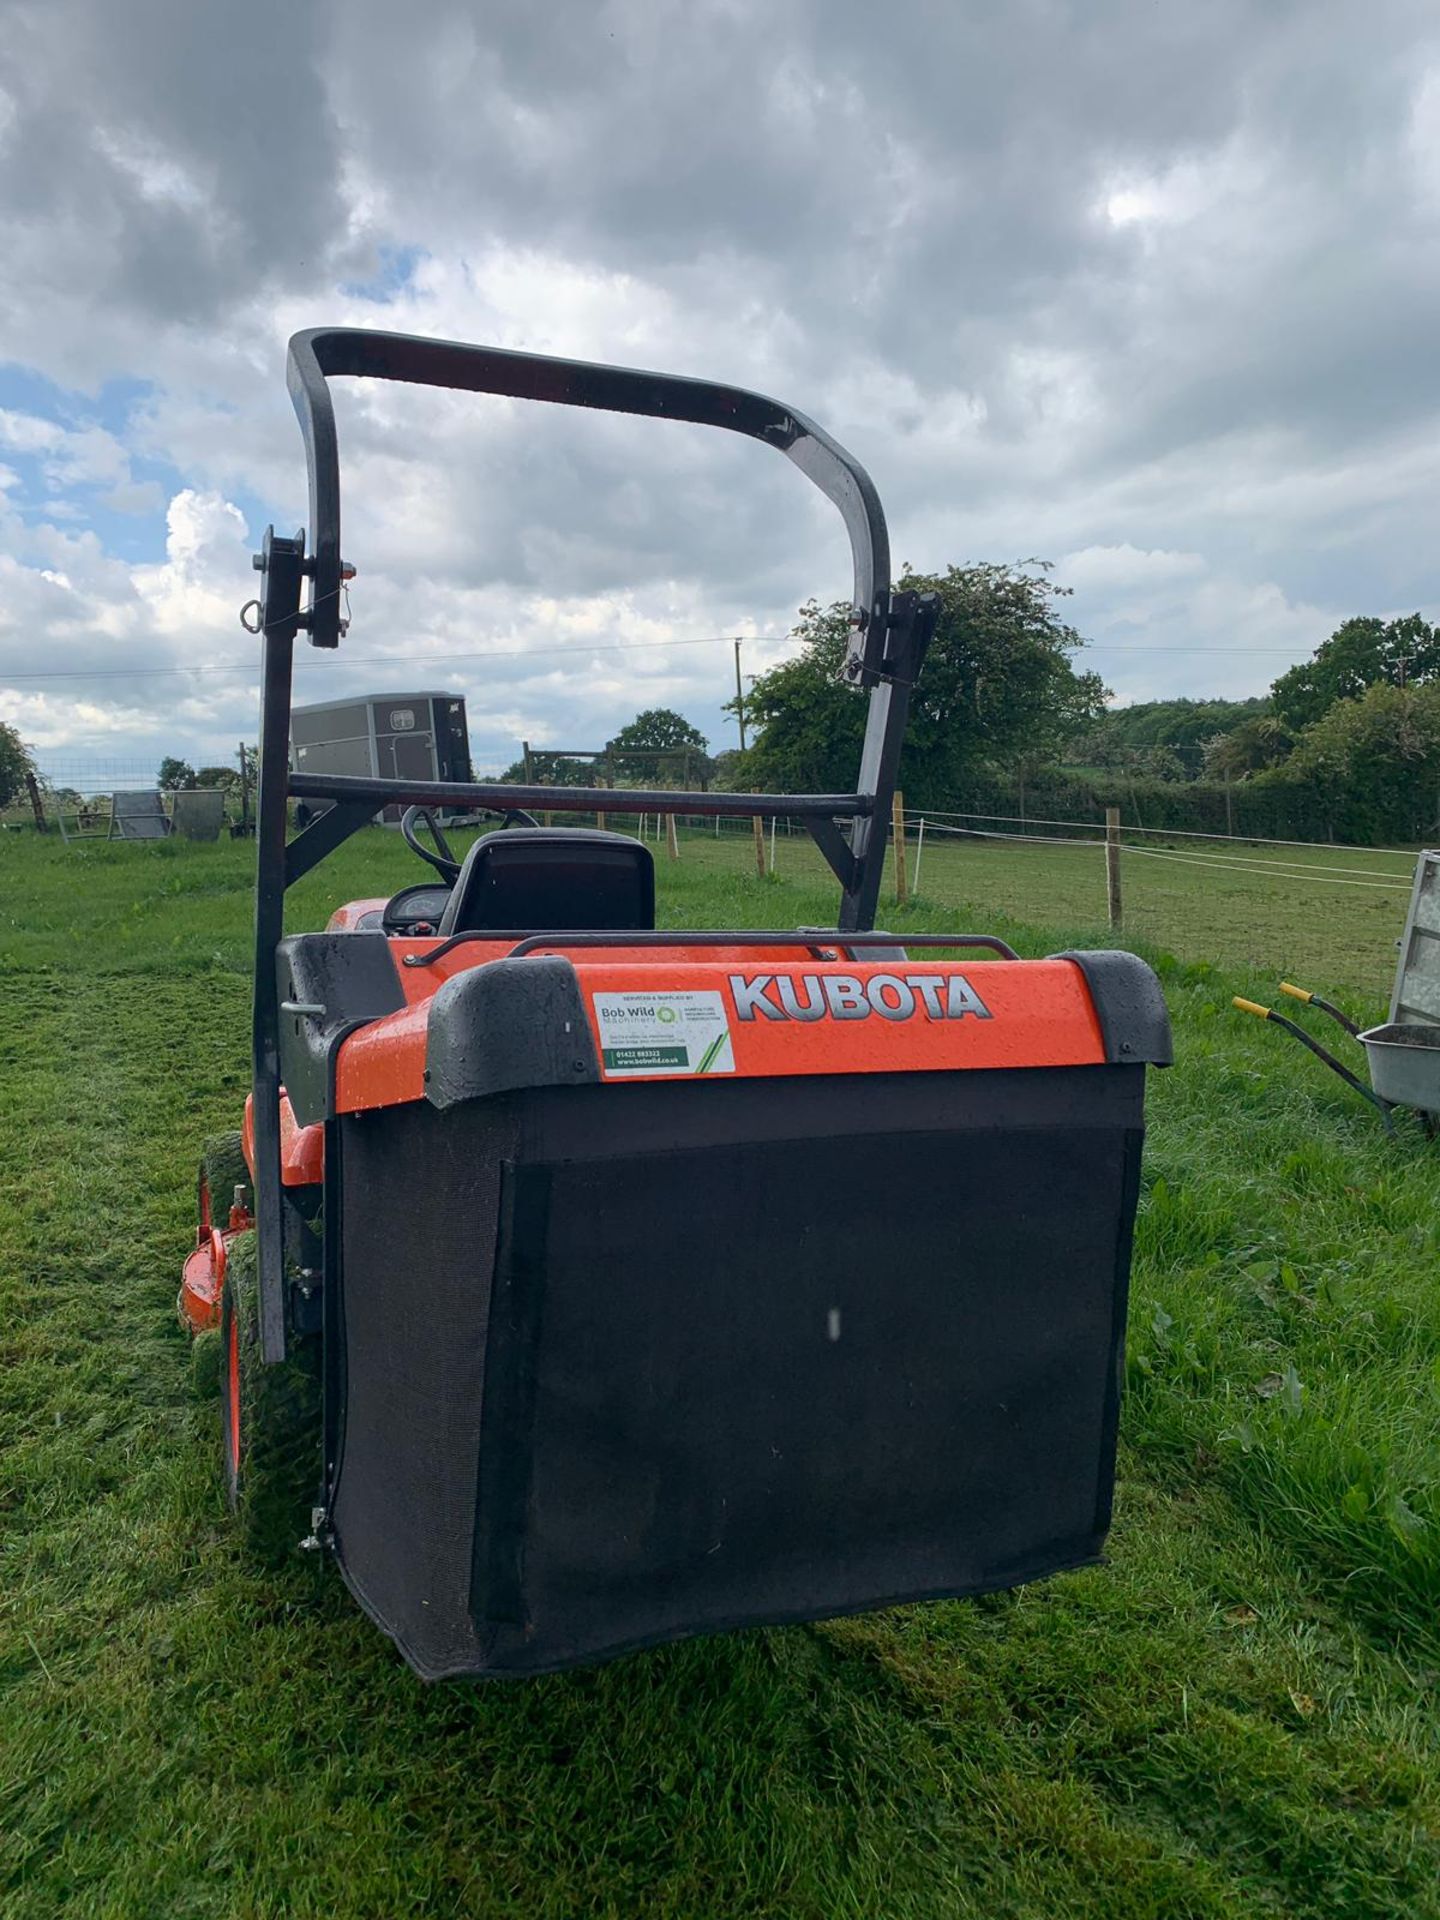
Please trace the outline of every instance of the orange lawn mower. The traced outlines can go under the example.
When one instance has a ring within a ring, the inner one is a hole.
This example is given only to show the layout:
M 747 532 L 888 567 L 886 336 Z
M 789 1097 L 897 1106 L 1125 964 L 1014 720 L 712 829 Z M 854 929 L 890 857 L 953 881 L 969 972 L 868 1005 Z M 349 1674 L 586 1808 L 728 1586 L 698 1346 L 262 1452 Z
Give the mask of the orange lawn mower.
M 886 521 L 869 475 L 817 425 L 773 399 L 710 383 L 389 334 L 322 328 L 291 340 L 288 377 L 309 460 L 311 537 L 265 535 L 255 626 L 263 638 L 252 1091 L 240 1133 L 208 1147 L 181 1311 L 192 1329 L 218 1328 L 225 1486 L 247 1545 L 266 1560 L 307 1548 L 332 1560 L 356 1600 L 424 1677 L 536 1674 L 691 1635 L 1004 1588 L 1098 1558 L 1109 1526 L 1132 1228 L 1139 1187 L 1146 1066 L 1171 1060 L 1168 1019 L 1155 976 L 1126 953 L 1074 953 L 1027 962 L 990 934 L 891 936 L 873 929 L 905 716 L 939 609 L 933 597 L 892 589 Z M 287 752 L 295 640 L 333 650 L 343 637 L 338 445 L 329 380 L 365 377 L 707 424 L 757 439 L 789 458 L 842 512 L 854 559 L 853 626 L 842 677 L 869 706 L 856 790 L 829 794 L 629 792 L 636 813 L 800 817 L 838 880 L 836 925 L 776 931 L 658 932 L 650 849 L 617 832 L 539 827 L 531 809 L 584 814 L 616 804 L 613 792 L 290 771 Z M 284 933 L 284 891 L 390 805 L 428 878 L 339 908 L 323 932 Z M 457 859 L 436 816 L 441 809 L 492 811 L 503 822 Z M 310 822 L 288 839 L 287 806 L 301 800 Z

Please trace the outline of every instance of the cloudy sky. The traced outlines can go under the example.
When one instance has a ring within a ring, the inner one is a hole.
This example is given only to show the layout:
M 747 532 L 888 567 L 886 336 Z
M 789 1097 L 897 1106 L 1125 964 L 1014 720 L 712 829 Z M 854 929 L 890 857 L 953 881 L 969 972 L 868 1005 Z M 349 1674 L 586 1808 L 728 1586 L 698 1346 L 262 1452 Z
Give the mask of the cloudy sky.
M 1350 612 L 1440 611 L 1434 522 L 1440 490 L 1440 17 L 1431 4 L 1313 0 L 1007 0 L 750 0 L 340 1 L 8 0 L 0 75 L 0 707 L 51 768 L 221 757 L 255 732 L 255 648 L 235 616 L 256 585 L 248 560 L 268 520 L 290 531 L 305 517 L 304 458 L 284 387 L 284 341 L 298 327 L 339 321 L 671 370 L 760 387 L 818 418 L 867 464 L 887 506 L 896 558 L 919 567 L 1036 555 L 1053 560 L 1095 664 L 1120 698 L 1259 691 Z M 777 658 L 799 602 L 849 596 L 848 554 L 838 516 L 768 449 L 695 428 L 349 384 L 338 394 L 354 624 L 339 657 L 302 650 L 297 699 L 426 684 L 466 691 L 477 766 L 498 769 L 519 742 L 595 745 L 641 706 L 677 705 L 722 747 L 732 653 L 714 637 L 746 634 L 749 668 Z

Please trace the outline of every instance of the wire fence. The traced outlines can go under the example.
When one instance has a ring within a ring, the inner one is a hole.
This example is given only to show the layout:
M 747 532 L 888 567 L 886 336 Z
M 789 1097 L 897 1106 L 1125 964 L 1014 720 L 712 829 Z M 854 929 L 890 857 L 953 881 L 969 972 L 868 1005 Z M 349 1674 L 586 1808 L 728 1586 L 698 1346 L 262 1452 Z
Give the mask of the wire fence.
M 1180 959 L 1266 975 L 1308 975 L 1311 986 L 1334 986 L 1363 996 L 1366 1010 L 1382 1007 L 1395 971 L 1396 948 L 1413 884 L 1417 848 L 1365 847 L 1124 827 L 1108 829 L 1104 819 L 1044 819 L 908 810 L 904 814 L 909 891 L 917 905 L 963 907 L 1041 926 L 1063 928 L 1092 943 L 1137 944 L 1168 951 Z M 1118 917 L 1110 921 L 1107 850 L 1114 832 Z
M 121 790 L 145 790 L 157 787 L 159 761 L 152 757 L 71 757 L 41 758 L 37 771 L 43 787 L 52 792 L 77 794 L 88 798 Z
M 1234 846 L 1287 847 L 1315 852 L 1327 849 L 1379 855 L 1390 853 L 1413 860 L 1415 850 L 1354 845 L 1335 841 L 1293 840 L 1246 834 L 1204 832 L 1191 829 L 1152 828 L 1122 823 L 1119 829 L 1122 835 L 1165 840 L 1199 840 Z M 967 821 L 1036 827 L 1053 827 L 1073 830 L 1077 835 L 1106 830 L 1104 819 L 1055 819 L 1026 815 L 990 815 L 939 809 L 906 809 L 906 825 L 913 825 L 923 818 L 933 823 Z M 1024 831 L 1006 837 L 1027 839 L 1041 836 Z
M 904 809 L 905 925 L 915 926 L 928 909 L 961 916 L 973 931 L 1002 931 L 1024 950 L 1056 950 L 1065 945 L 1132 945 L 1258 977 L 1256 986 L 1288 974 L 1313 987 L 1353 992 L 1360 1012 L 1384 1010 L 1414 873 L 1416 848 L 1358 846 L 1123 826 L 1114 833 L 1120 912 L 1112 922 L 1105 820 Z M 594 824 L 637 835 L 653 847 L 663 872 L 667 858 L 760 881 L 772 875 L 833 898 L 836 882 L 800 818 L 675 817 L 627 809 L 624 788 L 614 790 L 615 805 L 599 815 L 554 814 L 558 824 Z M 154 788 L 152 762 L 120 758 L 49 762 L 46 784 L 91 799 L 127 787 Z M 879 917 L 881 925 L 897 906 L 900 863 L 892 836 Z M 827 914 L 818 901 L 797 910 Z
M 905 925 L 932 910 L 963 914 L 972 930 L 1013 932 L 1018 945 L 1042 952 L 1068 945 L 1135 945 L 1248 975 L 1306 977 L 1312 986 L 1352 992 L 1358 1012 L 1381 1014 L 1391 981 L 1415 867 L 1416 851 L 1125 828 L 1118 831 L 1119 916 L 1111 923 L 1104 819 L 1027 819 L 904 809 Z M 749 819 L 680 819 L 673 843 L 664 816 L 610 813 L 605 824 L 635 833 L 655 847 L 656 855 L 748 876 L 774 876 L 829 893 L 836 883 L 801 820 L 784 816 Z M 882 926 L 900 903 L 899 859 L 892 835 L 879 917 Z
M 1317 860 L 1275 856 L 1252 858 L 1240 851 L 1235 854 L 1136 845 L 1125 836 L 1149 830 L 1122 827 L 1116 830 L 1122 856 L 1164 860 L 1199 868 L 1263 874 L 1268 880 L 1290 878 L 1306 882 L 1325 880 L 1328 884 L 1360 886 L 1376 890 L 1409 892 L 1416 850 L 1357 848 L 1353 851 L 1373 857 L 1389 854 L 1407 866 L 1376 868 L 1341 865 Z M 919 811 L 905 814 L 907 837 L 914 835 L 921 856 L 927 832 L 931 840 L 1003 841 L 1008 844 L 1106 850 L 1105 822 L 1042 823 L 1049 825 L 1069 824 L 1085 830 L 1069 837 L 1031 833 L 1017 834 L 979 827 L 956 828 Z M 1290 848 L 1309 844 L 1285 841 L 1236 841 L 1224 836 L 1183 836 L 1218 840 L 1223 847 Z
M 877 924 L 923 925 L 927 911 L 961 916 L 969 930 L 1001 932 L 1023 951 L 1046 952 L 1076 946 L 1135 946 L 1244 977 L 1263 993 L 1284 977 L 1352 996 L 1356 1015 L 1383 1018 L 1415 870 L 1415 848 L 1364 848 L 1122 829 L 1118 837 L 1119 916 L 1110 922 L 1106 821 L 1090 819 L 1017 820 L 1006 816 L 955 815 L 907 809 L 904 818 L 905 905 L 900 911 L 900 863 L 893 835 Z M 746 876 L 772 875 L 830 895 L 837 884 L 800 820 L 765 817 L 758 827 L 751 820 L 683 822 L 673 853 L 680 861 Z M 654 813 L 628 827 L 653 844 L 662 863 L 668 832 Z

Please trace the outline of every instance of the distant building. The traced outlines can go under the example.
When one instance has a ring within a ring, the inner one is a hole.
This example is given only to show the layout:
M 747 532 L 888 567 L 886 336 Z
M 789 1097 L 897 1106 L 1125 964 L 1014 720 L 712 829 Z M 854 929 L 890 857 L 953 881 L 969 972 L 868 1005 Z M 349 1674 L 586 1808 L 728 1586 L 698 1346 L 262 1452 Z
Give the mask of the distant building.
M 380 694 L 295 706 L 291 715 L 291 771 L 418 780 L 469 781 L 471 774 L 465 703 L 463 697 L 442 690 Z M 384 817 L 398 818 L 400 809 L 390 808 Z M 323 801 L 310 810 L 323 810 Z

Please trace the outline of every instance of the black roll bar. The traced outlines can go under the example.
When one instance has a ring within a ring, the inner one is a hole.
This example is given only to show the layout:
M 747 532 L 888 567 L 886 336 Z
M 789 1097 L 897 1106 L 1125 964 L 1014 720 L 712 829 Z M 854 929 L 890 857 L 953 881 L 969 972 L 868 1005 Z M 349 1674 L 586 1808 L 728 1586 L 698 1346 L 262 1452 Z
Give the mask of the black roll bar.
M 876 594 L 888 595 L 891 576 L 888 533 L 878 493 L 864 468 L 819 426 L 797 411 L 756 392 L 695 379 L 395 333 L 343 328 L 317 328 L 298 333 L 289 344 L 287 380 L 307 451 L 313 566 L 308 606 L 302 620 L 315 646 L 333 647 L 339 643 L 342 575 L 340 493 L 337 430 L 328 379 L 337 376 L 366 377 L 714 426 L 762 441 L 785 454 L 840 510 L 850 539 L 854 566 L 854 600 L 867 622 L 885 611 Z
M 310 532 L 283 538 L 269 528 L 255 567 L 264 576 L 258 626 L 262 636 L 261 757 L 258 787 L 254 1013 L 254 1124 L 262 1350 L 267 1362 L 285 1357 L 284 1261 L 279 1126 L 279 998 L 276 971 L 286 889 L 388 804 L 545 809 L 559 812 L 636 811 L 714 816 L 785 814 L 800 818 L 841 884 L 838 929 L 862 935 L 872 928 L 880 889 L 888 822 L 911 693 L 939 612 L 935 596 L 891 589 L 888 530 L 877 492 L 864 468 L 820 427 L 793 408 L 750 390 L 687 378 L 387 332 L 320 327 L 296 334 L 289 343 L 287 381 L 307 453 Z M 716 794 L 663 790 L 510 787 L 499 783 L 402 781 L 290 772 L 289 745 L 293 649 L 302 630 L 316 647 L 337 648 L 346 630 L 340 603 L 350 571 L 343 557 L 338 441 L 330 379 L 340 376 L 380 379 L 709 425 L 752 438 L 783 452 L 841 511 L 854 561 L 851 632 L 842 678 L 870 693 L 857 790 L 847 795 Z M 329 810 L 287 843 L 289 798 L 329 801 Z
M 591 788 L 556 788 L 499 783 L 395 780 L 362 776 L 325 775 L 292 774 L 288 784 L 292 797 L 372 801 L 376 809 L 399 801 L 402 796 L 408 805 L 451 806 L 496 811 L 543 809 L 558 806 L 556 795 L 563 797 L 570 811 L 607 811 L 619 813 L 664 812 L 726 817 L 749 817 L 754 815 L 855 817 L 871 813 L 870 800 L 853 794 L 787 796 L 782 794 L 714 792 L 680 793 L 673 789 Z

